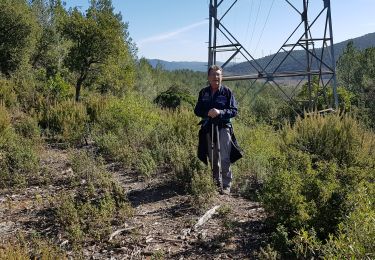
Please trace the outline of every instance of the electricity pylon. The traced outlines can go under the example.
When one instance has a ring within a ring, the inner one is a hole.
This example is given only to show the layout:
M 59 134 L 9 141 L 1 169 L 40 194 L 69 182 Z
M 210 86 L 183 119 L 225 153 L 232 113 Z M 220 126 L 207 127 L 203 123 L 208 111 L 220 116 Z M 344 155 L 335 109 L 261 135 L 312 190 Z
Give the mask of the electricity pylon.
M 284 97 L 292 103 L 300 106 L 295 99 L 296 94 L 296 90 L 302 82 L 308 85 L 308 99 L 304 109 L 312 110 L 316 110 L 318 99 L 324 104 L 320 109 L 334 109 L 338 107 L 337 86 L 335 68 L 335 58 L 333 44 L 333 36 L 330 0 L 311 0 L 314 1 L 322 1 L 322 5 L 317 15 L 312 16 L 309 10 L 309 0 L 298 0 L 303 2 L 302 7 L 298 8 L 291 0 L 283 0 L 289 6 L 294 14 L 300 16 L 300 21 L 276 53 L 261 61 L 254 58 L 254 55 L 244 47 L 225 25 L 225 17 L 231 10 L 238 0 L 210 0 L 209 11 L 209 30 L 208 65 L 216 64 L 217 60 L 217 53 L 222 52 L 228 52 L 230 57 L 223 61 L 222 68 L 228 67 L 224 71 L 223 80 L 253 80 L 253 84 L 258 80 L 263 82 L 262 89 L 268 84 L 270 84 L 281 92 Z M 290 82 L 298 82 L 293 87 L 293 91 L 285 91 L 285 87 L 277 81 L 281 79 L 296 79 Z M 323 22 L 321 37 L 312 37 L 312 29 L 316 28 L 317 21 Z M 245 61 L 240 65 L 228 66 L 233 59 L 240 55 Z M 295 70 L 287 70 L 287 65 L 293 62 L 298 63 Z M 223 2 L 230 1 L 229 7 L 223 9 Z M 241 73 L 233 74 L 241 67 Z M 328 93 L 329 86 L 332 88 L 332 93 Z M 313 85 L 313 77 L 318 78 Z M 218 41 L 219 36 L 224 45 Z M 297 52 L 299 59 L 294 58 Z M 219 17 L 219 11 L 224 14 Z M 303 58 L 301 58 L 301 52 L 303 52 Z M 320 49 L 315 47 L 320 45 Z

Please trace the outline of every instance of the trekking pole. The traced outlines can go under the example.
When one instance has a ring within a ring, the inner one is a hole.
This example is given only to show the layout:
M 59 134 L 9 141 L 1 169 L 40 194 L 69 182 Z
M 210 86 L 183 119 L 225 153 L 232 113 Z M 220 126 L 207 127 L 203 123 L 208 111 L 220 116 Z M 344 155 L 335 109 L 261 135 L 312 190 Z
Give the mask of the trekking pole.
M 211 127 L 211 164 L 212 176 L 214 176 L 214 161 L 213 163 L 214 159 L 213 161 L 214 155 L 214 125 L 212 122 Z
M 217 124 L 216 127 L 217 142 L 218 152 L 218 158 L 219 174 L 220 190 L 221 193 L 223 193 L 223 182 L 222 173 L 221 152 L 220 143 L 219 132 L 219 128 Z

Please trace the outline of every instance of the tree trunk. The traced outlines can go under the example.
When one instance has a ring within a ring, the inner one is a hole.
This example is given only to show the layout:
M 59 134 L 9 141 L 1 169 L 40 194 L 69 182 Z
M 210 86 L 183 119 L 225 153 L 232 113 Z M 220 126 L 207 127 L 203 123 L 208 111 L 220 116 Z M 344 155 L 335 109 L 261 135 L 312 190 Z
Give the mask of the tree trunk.
M 81 75 L 78 79 L 76 85 L 76 91 L 75 100 L 78 102 L 80 99 L 80 92 L 82 84 L 86 77 L 85 75 Z
M 80 91 L 82 82 L 81 81 L 77 81 L 76 88 L 75 100 L 78 102 L 80 97 Z

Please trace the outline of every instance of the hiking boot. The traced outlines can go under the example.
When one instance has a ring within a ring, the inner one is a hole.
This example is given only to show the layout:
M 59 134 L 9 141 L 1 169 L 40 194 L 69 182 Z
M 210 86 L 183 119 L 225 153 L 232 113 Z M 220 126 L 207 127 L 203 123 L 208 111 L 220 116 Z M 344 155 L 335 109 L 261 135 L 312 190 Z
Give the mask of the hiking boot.
M 230 195 L 230 187 L 224 187 L 222 191 L 220 193 L 223 195 Z

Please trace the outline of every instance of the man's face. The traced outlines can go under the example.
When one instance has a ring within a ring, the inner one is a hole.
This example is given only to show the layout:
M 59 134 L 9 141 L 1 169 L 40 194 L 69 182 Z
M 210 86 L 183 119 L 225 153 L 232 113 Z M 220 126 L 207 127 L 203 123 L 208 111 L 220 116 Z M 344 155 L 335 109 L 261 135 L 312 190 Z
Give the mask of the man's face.
M 208 75 L 208 80 L 210 84 L 211 88 L 216 89 L 218 89 L 221 84 L 222 80 L 222 71 L 220 70 L 210 70 L 209 74 Z

